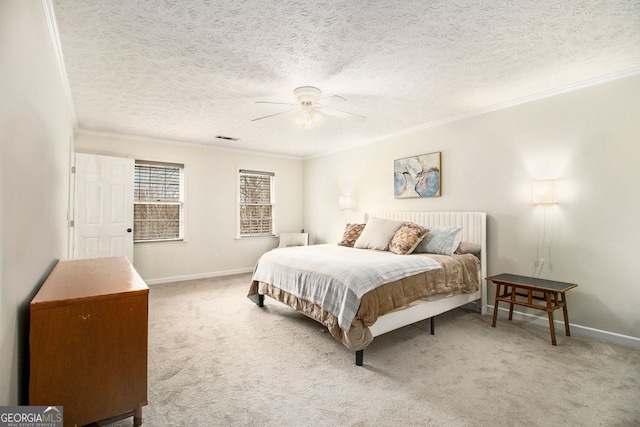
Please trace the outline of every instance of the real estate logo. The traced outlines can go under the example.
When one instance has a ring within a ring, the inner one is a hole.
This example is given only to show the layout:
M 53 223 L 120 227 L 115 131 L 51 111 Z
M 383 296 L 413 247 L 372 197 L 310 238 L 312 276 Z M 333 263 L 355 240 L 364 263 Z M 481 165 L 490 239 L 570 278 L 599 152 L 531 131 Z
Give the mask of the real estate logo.
M 0 427 L 63 427 L 63 406 L 0 406 Z

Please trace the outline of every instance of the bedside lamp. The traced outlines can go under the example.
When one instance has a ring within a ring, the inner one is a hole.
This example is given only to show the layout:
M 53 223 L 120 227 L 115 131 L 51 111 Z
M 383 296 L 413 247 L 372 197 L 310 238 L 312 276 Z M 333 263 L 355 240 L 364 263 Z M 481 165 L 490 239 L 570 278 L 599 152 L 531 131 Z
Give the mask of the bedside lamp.
M 537 180 L 533 181 L 533 205 L 543 205 L 556 204 L 555 194 L 554 189 L 554 180 L 549 179 L 545 180 Z
M 351 208 L 351 196 L 349 195 L 343 195 L 339 197 L 339 206 L 340 210 L 350 210 Z

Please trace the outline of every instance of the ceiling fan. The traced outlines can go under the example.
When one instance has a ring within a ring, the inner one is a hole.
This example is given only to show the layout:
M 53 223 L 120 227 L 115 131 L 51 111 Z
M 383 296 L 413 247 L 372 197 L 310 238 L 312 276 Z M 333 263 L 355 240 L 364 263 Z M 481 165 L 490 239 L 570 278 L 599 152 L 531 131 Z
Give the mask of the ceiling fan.
M 256 104 L 271 104 L 291 106 L 295 108 L 251 120 L 256 121 L 284 114 L 297 112 L 295 123 L 304 128 L 312 128 L 323 119 L 323 113 L 342 117 L 358 121 L 364 121 L 365 117 L 360 115 L 327 107 L 327 105 L 331 105 L 347 101 L 344 97 L 337 95 L 321 98 L 321 90 L 312 86 L 302 86 L 294 89 L 293 94 L 299 103 L 294 103 L 263 101 L 257 101 Z

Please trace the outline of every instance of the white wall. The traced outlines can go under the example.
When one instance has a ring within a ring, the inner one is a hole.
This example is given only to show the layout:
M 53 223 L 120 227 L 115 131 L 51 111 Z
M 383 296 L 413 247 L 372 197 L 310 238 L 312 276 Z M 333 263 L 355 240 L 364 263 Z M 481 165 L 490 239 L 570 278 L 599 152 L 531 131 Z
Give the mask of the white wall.
M 65 257 L 67 252 L 67 222 L 69 157 L 71 149 L 72 117 L 66 100 L 49 36 L 42 3 L 38 1 L 4 0 L 0 4 L 0 186 L 1 190 L 0 207 L 0 405 L 27 404 L 28 346 L 28 304 L 58 259 Z
M 302 230 L 303 215 L 302 210 L 303 160 L 280 157 L 275 157 L 203 148 L 193 145 L 159 143 L 154 141 L 132 140 L 79 133 L 76 137 L 75 143 L 76 151 L 95 154 L 125 156 L 146 160 L 155 160 L 185 163 L 185 179 L 186 241 L 165 243 L 138 243 L 134 245 L 134 266 L 145 280 L 152 281 L 174 278 L 180 279 L 202 275 L 217 274 L 251 270 L 261 254 L 277 245 L 277 238 L 254 238 L 235 240 L 236 196 L 236 172 L 238 168 L 275 172 L 276 188 L 277 231 L 289 232 Z M 216 255 L 219 261 L 214 261 Z
M 318 242 L 337 242 L 347 221 L 362 221 L 364 212 L 379 210 L 406 211 L 486 211 L 488 215 L 488 274 L 505 272 L 532 275 L 538 246 L 546 265 L 540 277 L 576 283 L 580 286 L 568 293 L 570 323 L 640 338 L 640 263 L 636 249 L 640 235 L 640 193 L 637 186 L 640 181 L 640 76 L 629 77 L 427 129 L 346 151 L 305 161 L 304 194 L 305 227 Z M 425 199 L 393 199 L 393 160 L 434 151 L 442 151 L 442 197 Z M 543 246 L 542 237 L 545 208 L 531 205 L 532 179 L 556 178 L 558 205 L 546 208 L 546 234 Z M 354 211 L 338 211 L 338 195 L 353 192 Z M 490 302 L 494 296 L 490 286 Z

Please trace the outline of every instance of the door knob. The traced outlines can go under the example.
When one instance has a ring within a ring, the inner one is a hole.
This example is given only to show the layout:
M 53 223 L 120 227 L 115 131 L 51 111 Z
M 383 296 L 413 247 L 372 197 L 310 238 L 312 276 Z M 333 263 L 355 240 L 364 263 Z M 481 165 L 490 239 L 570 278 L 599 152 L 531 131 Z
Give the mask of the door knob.
M 131 228 L 127 228 L 127 232 L 130 232 L 128 233 L 132 232 L 132 229 Z

